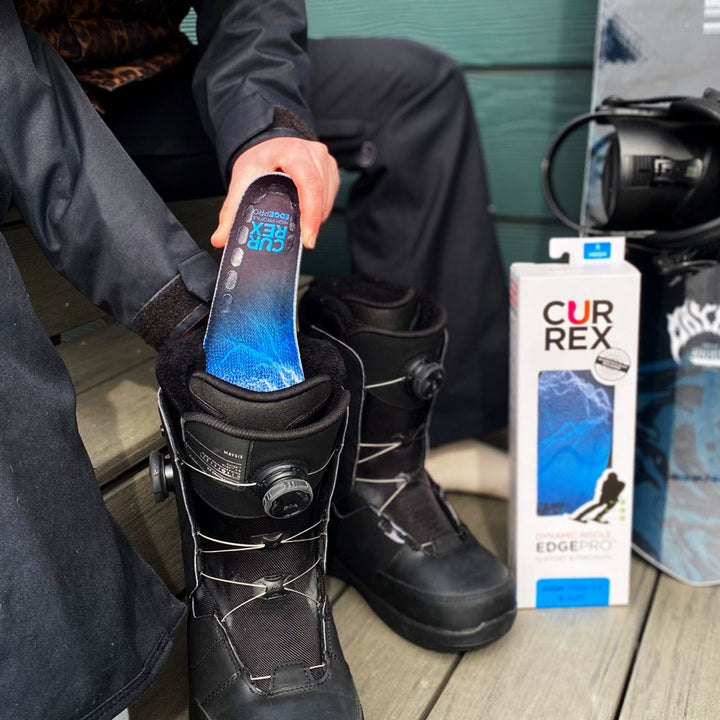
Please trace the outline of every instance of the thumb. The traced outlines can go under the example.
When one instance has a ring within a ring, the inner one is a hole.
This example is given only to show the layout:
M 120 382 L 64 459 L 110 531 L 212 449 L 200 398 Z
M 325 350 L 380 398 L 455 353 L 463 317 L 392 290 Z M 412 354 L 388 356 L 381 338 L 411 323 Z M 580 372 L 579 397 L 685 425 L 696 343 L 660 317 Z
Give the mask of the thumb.
M 218 226 L 211 236 L 211 244 L 215 247 L 220 248 L 224 247 L 227 242 L 230 231 L 241 200 L 249 185 L 256 176 L 251 172 L 240 172 L 233 174 L 226 197 L 220 210 Z

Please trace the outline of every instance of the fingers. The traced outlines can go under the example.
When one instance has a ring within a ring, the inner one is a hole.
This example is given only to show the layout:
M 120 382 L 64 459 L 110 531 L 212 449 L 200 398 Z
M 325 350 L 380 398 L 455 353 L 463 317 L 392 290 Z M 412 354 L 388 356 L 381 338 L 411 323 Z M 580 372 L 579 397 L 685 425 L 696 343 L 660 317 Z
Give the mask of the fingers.
M 324 186 L 323 209 L 323 222 L 327 219 L 332 211 L 339 188 L 340 184 L 340 178 L 336 160 L 328 153 L 327 158 L 328 166 L 325 173 L 326 181 Z
M 319 229 L 326 216 L 325 211 L 326 181 L 323 175 L 322 168 L 318 166 L 318 161 L 310 154 L 292 157 L 286 164 L 284 170 L 291 176 L 297 188 L 300 208 L 301 222 L 301 239 L 304 247 L 309 248 L 314 247 Z
M 218 226 L 211 236 L 211 244 L 215 247 L 222 248 L 226 244 L 236 212 L 243 194 L 249 182 L 244 182 L 239 180 L 235 183 L 231 183 L 228 189 L 228 193 L 224 201 L 219 214 L 219 221 Z
M 240 156 L 234 165 L 226 197 L 220 210 L 218 227 L 211 236 L 211 244 L 215 247 L 223 247 L 226 243 L 241 200 L 247 188 L 252 181 L 261 175 L 276 170 L 263 162 L 262 158 L 250 157 L 244 163 L 237 162 L 244 156 Z
M 301 219 L 301 237 L 303 245 L 308 248 L 314 247 L 320 226 L 330 214 L 339 186 L 339 174 L 336 162 L 322 143 L 291 137 L 282 137 L 268 140 L 250 148 L 239 156 L 235 162 L 227 195 L 220 212 L 218 226 L 210 240 L 215 247 L 224 247 L 241 199 L 248 185 L 257 177 L 263 174 L 280 170 L 286 173 L 293 179 L 298 191 Z

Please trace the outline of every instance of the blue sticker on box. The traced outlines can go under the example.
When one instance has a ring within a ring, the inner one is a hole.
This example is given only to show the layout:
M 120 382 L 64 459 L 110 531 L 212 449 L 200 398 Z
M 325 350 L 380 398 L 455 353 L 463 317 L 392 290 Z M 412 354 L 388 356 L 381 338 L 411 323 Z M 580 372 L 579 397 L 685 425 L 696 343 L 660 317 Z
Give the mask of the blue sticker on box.
M 607 606 L 609 602 L 610 582 L 608 578 L 570 578 L 568 579 L 542 579 L 537 581 L 536 590 L 536 607 L 570 607 L 593 606 Z
M 584 244 L 584 259 L 589 260 L 593 260 L 610 259 L 611 255 L 611 243 L 607 242 L 588 242 Z

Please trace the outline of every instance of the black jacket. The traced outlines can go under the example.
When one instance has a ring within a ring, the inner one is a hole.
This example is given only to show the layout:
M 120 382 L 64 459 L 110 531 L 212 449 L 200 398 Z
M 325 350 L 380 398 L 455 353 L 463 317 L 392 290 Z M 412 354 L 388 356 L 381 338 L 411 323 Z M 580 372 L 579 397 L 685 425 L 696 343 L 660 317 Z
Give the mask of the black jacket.
M 35 123 L 26 127 L 20 114 L 11 113 L 0 122 L 0 133 L 15 139 L 5 150 L 17 204 L 52 264 L 92 301 L 140 333 L 150 343 L 157 346 L 167 335 L 183 332 L 205 313 L 212 296 L 217 270 L 207 254 L 200 251 L 181 227 L 171 218 L 161 200 L 143 191 L 139 202 L 128 196 L 127 181 L 115 208 L 100 207 L 98 197 L 107 195 L 107 165 L 96 149 L 108 145 L 100 127 L 58 68 L 49 48 L 27 31 L 24 39 L 9 6 L 7 19 L 0 21 L 0 38 L 9 60 L 5 65 L 8 95 L 31 102 Z M 195 2 L 200 56 L 194 80 L 195 97 L 204 126 L 216 145 L 220 166 L 227 179 L 233 159 L 246 147 L 278 134 L 313 138 L 312 118 L 305 98 L 312 70 L 306 51 L 306 20 L 303 0 L 206 0 Z M 52 128 L 59 135 L 69 130 L 66 139 L 47 137 L 51 146 L 64 149 L 61 157 L 55 149 L 52 164 L 24 162 L 28 147 L 39 157 L 43 152 L 32 127 Z M 130 176 L 135 173 L 124 156 L 117 155 L 111 173 Z M 171 18 L 181 16 L 176 6 L 187 7 L 187 0 L 167 0 L 162 6 Z M 150 241 L 140 219 L 146 214 L 161 239 Z M 146 0 L 149 22 L 157 21 L 158 3 Z M 135 223 L 126 224 L 123 207 L 135 207 Z M 32 63 L 27 56 L 26 40 L 38 54 Z M 41 16 L 32 23 L 40 30 L 46 29 Z M 17 86 L 29 68 L 28 85 Z M 56 162 L 60 164 L 51 183 L 48 178 Z M 42 32 L 50 41 L 54 33 Z M 32 98 L 43 88 L 42 98 Z M 122 242 L 115 238 L 121 228 Z
M 315 139 L 314 126 L 307 99 L 312 73 L 311 63 L 307 54 L 307 26 L 304 0 L 205 0 L 194 3 L 197 13 L 197 34 L 201 57 L 195 73 L 193 89 L 204 127 L 215 143 L 221 168 L 227 177 L 233 161 L 241 151 L 262 140 L 278 135 L 289 135 Z

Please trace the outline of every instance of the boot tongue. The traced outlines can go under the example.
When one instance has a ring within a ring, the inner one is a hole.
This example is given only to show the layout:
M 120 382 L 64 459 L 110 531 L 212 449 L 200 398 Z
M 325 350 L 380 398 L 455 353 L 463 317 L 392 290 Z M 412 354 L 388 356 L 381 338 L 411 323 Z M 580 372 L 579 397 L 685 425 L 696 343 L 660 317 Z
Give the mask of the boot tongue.
M 195 372 L 189 381 L 190 393 L 203 411 L 207 412 L 217 418 L 237 427 L 245 429 L 275 431 L 289 430 L 308 423 L 324 408 L 332 392 L 331 380 L 325 376 L 318 376 L 302 383 L 278 391 L 268 392 L 253 392 L 225 382 L 203 372 Z
M 419 300 L 416 293 L 413 289 L 409 289 L 402 297 L 397 300 L 389 302 L 382 302 L 350 295 L 344 297 L 343 299 L 351 310 L 355 318 L 368 325 L 375 328 L 393 331 L 407 331 L 412 330 L 419 313 Z

